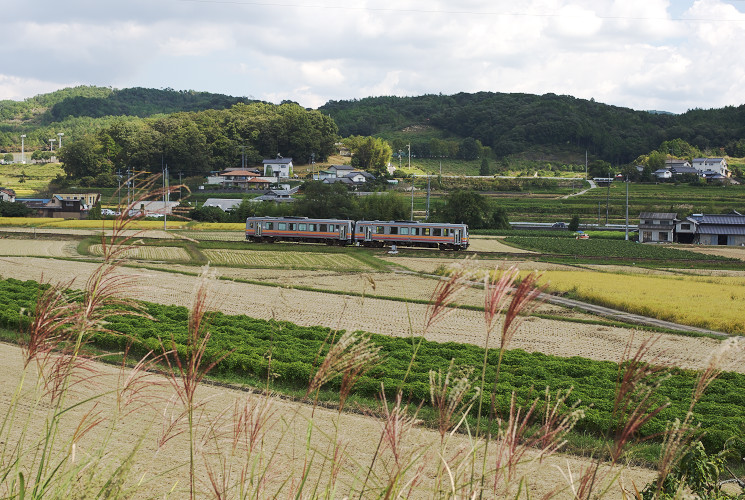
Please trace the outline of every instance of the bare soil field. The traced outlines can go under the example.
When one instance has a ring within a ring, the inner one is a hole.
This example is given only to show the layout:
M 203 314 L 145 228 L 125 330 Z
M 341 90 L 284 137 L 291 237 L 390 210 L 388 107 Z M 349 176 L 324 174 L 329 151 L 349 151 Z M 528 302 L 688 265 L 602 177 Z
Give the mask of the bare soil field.
M 230 469 L 218 461 L 215 451 L 218 444 L 226 457 L 236 410 L 266 408 L 266 419 L 257 418 L 257 444 L 250 454 L 242 447 L 224 462 L 235 468 L 225 482 L 236 482 L 239 467 L 247 462 L 255 467 L 252 476 L 255 480 L 263 473 L 255 498 L 291 498 L 296 493 L 306 458 L 314 457 L 305 490 L 309 496 L 313 486 L 319 484 L 322 492 L 329 475 L 327 457 L 333 454 L 333 443 L 338 443 L 336 499 L 356 491 L 358 496 L 383 430 L 383 420 L 379 417 L 312 407 L 308 404 L 222 387 L 203 385 L 197 389 L 196 400 L 201 405 L 196 414 L 196 460 L 197 498 L 212 498 L 207 467 L 220 475 Z M 127 400 L 119 407 L 115 397 L 132 370 L 94 363 L 89 367 L 96 376 L 74 387 L 68 404 L 95 398 L 64 414 L 57 441 L 64 447 L 80 429 L 80 424 L 92 411 L 101 422 L 76 441 L 72 461 L 94 458 L 91 466 L 84 469 L 99 474 L 99 482 L 108 479 L 127 454 L 139 444 L 124 482 L 129 488 L 141 484 L 128 495 L 132 498 L 184 498 L 188 496 L 189 448 L 183 420 L 176 417 L 181 411 L 173 389 L 164 377 L 152 374 L 141 380 L 136 400 Z M 555 498 L 572 498 L 568 477 L 577 478 L 589 462 L 580 458 L 559 454 L 537 462 L 535 452 L 529 449 L 515 476 L 525 478 L 530 497 L 538 498 L 555 491 Z M 433 498 L 432 481 L 435 477 L 441 436 L 435 431 L 416 426 L 402 434 L 400 455 L 419 454 L 423 456 L 406 476 L 418 475 L 420 483 L 408 498 Z M 24 370 L 20 348 L 0 343 L 0 414 L 6 415 L 15 389 Z M 604 498 L 622 498 L 621 488 L 641 488 L 655 476 L 651 470 L 631 467 L 609 471 L 606 466 L 600 470 L 606 479 L 619 476 Z M 16 422 L 29 421 L 28 436 L 42 435 L 49 404 L 33 404 L 34 392 L 27 390 L 17 407 Z M 361 498 L 376 497 L 393 460 L 390 451 L 383 446 L 367 484 L 368 494 Z M 454 458 L 453 463 L 475 446 L 484 449 L 464 435 L 456 434 L 449 438 L 443 455 Z M 34 387 L 36 365 L 31 363 L 24 388 Z M 106 443 L 106 455 L 95 460 L 101 442 Z M 517 484 L 516 479 L 509 490 L 514 498 Z M 491 452 L 486 463 L 494 463 L 495 457 Z M 166 431 L 171 424 L 175 427 L 170 434 Z M 309 438 L 309 424 L 312 420 L 313 428 Z
M 502 243 L 503 237 L 475 235 L 469 235 L 469 250 L 477 252 L 495 252 L 521 254 L 532 254 L 537 252 L 521 249 Z
M 745 247 L 727 246 L 705 246 L 689 245 L 684 248 L 686 250 L 704 254 L 714 255 L 745 260 Z
M 285 288 L 270 287 L 217 280 L 212 286 L 212 305 L 226 314 L 245 314 L 256 318 L 285 320 L 306 326 L 318 325 L 347 330 L 360 330 L 395 336 L 425 335 L 427 339 L 440 342 L 457 342 L 483 345 L 485 337 L 482 311 L 454 310 L 427 332 L 422 331 L 427 313 L 427 306 L 396 301 L 335 295 Z M 565 357 L 578 356 L 599 360 L 618 361 L 632 336 L 628 329 L 556 321 L 527 317 L 513 341 L 511 347 Z M 167 304 L 190 306 L 190 293 L 196 281 L 193 277 L 141 269 L 124 268 L 120 271 L 134 280 L 129 294 L 132 298 Z M 706 365 L 710 354 L 720 341 L 715 339 L 651 333 L 639 331 L 634 333 L 632 342 L 635 346 L 652 337 L 659 337 L 651 353 L 661 362 L 685 368 L 700 369 Z M 0 259 L 0 276 L 34 280 L 65 281 L 76 276 L 75 286 L 81 286 L 96 265 L 83 262 L 62 262 L 49 259 L 7 257 Z M 745 364 L 735 363 L 726 369 L 745 373 Z M 496 345 L 497 339 L 492 338 L 492 344 Z M 349 276 L 357 283 L 357 277 Z

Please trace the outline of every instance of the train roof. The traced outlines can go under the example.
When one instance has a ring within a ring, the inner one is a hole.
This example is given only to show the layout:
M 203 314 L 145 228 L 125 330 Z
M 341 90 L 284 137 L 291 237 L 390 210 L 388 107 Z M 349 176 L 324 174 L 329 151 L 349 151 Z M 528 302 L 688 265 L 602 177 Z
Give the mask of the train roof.
M 334 223 L 351 222 L 355 222 L 350 219 L 332 219 L 314 218 L 294 216 L 281 217 L 263 216 L 253 216 L 246 219 L 247 219 L 257 220 L 255 219 L 278 221 L 298 221 L 319 222 Z

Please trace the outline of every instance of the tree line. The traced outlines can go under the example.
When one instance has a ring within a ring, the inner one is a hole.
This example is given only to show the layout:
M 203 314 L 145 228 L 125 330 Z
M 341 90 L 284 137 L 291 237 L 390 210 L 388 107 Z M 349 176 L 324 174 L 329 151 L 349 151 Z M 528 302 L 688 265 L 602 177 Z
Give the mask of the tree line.
M 745 105 L 706 110 L 695 109 L 679 115 L 637 111 L 564 95 L 546 94 L 542 96 L 528 94 L 479 92 L 450 95 L 427 95 L 415 97 L 376 97 L 345 101 L 330 101 L 319 109 L 333 117 L 342 135 L 386 135 L 413 125 L 428 127 L 441 132 L 443 137 L 418 139 L 413 135 L 411 142 L 412 154 L 423 156 L 453 155 L 453 146 L 467 140 L 480 143 L 498 157 L 528 150 L 537 145 L 570 146 L 580 151 L 588 150 L 590 154 L 613 164 L 629 163 L 639 156 L 655 149 L 663 142 L 679 138 L 702 150 L 708 150 L 714 154 L 745 155 Z
M 364 220 L 409 220 L 411 216 L 410 208 L 405 198 L 393 192 L 377 193 L 361 196 L 357 196 L 340 183 L 327 184 L 317 181 L 308 181 L 302 185 L 302 195 L 295 203 L 279 204 L 270 201 L 258 203 L 245 199 L 233 211 L 225 212 L 218 207 L 197 207 L 190 211 L 190 218 L 206 222 L 244 222 L 248 216 L 302 216 L 316 218 Z M 504 209 L 484 196 L 471 190 L 454 190 L 441 200 L 434 202 L 429 222 L 466 223 L 472 229 L 511 229 Z
M 316 160 L 322 161 L 333 152 L 338 130 L 332 119 L 317 111 L 309 111 L 293 103 L 277 105 L 262 103 L 238 104 L 228 109 L 177 113 L 143 119 L 118 120 L 97 132 L 86 134 L 66 143 L 59 152 L 58 156 L 68 177 L 81 180 L 82 185 L 115 186 L 117 172 L 159 172 L 165 164 L 172 173 L 180 172 L 187 176 L 203 176 L 213 171 L 240 166 L 243 158 L 248 166 L 260 163 L 263 158 L 273 158 L 279 155 L 292 158 L 295 163 L 301 164 L 309 162 L 312 154 Z

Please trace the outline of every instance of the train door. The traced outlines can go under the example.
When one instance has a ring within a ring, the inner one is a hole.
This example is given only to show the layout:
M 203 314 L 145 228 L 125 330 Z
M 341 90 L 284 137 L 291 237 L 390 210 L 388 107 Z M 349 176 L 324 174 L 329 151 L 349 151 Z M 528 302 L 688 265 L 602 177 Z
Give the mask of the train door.
M 262 223 L 259 219 L 256 223 L 255 235 L 256 237 L 260 237 L 262 234 Z
M 364 234 L 364 241 L 368 241 L 366 242 L 372 241 L 372 229 L 373 229 L 371 225 L 365 225 L 367 226 L 363 226 Z
M 347 239 L 347 225 L 345 224 L 340 224 L 339 227 L 339 240 L 344 241 Z
M 456 245 L 460 245 L 462 242 L 462 229 L 458 228 L 459 229 L 455 229 L 454 235 L 454 239 L 453 243 Z

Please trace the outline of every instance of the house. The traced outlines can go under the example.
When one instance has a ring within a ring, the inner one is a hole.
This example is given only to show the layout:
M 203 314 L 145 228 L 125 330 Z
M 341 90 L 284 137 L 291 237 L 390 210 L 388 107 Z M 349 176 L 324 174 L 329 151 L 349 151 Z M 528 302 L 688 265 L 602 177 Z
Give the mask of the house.
M 171 215 L 173 212 L 173 208 L 179 205 L 180 201 L 170 201 L 166 202 L 153 200 L 154 201 L 144 201 L 139 204 L 139 207 L 134 207 L 135 210 L 139 209 L 139 213 L 142 213 L 145 217 L 150 216 L 154 216 L 156 217 L 166 215 Z
M 15 202 L 16 197 L 16 193 L 13 189 L 0 187 L 0 201 L 11 202 Z
M 252 202 L 273 201 L 277 203 L 291 203 L 297 201 L 291 195 L 297 192 L 298 188 L 297 187 L 289 190 L 278 190 L 280 189 L 270 190 L 265 194 L 255 198 L 251 199 Z
M 80 200 L 83 210 L 88 210 L 100 201 L 101 193 L 57 193 L 52 195 L 52 198 L 59 197 L 64 200 Z
M 84 211 L 81 199 L 66 199 L 59 195 L 54 195 L 45 203 L 40 206 L 38 204 L 28 205 L 31 208 L 36 208 L 40 217 L 45 217 L 71 219 L 84 219 L 88 212 Z
M 669 169 L 676 168 L 682 168 L 680 167 L 690 168 L 692 167 L 691 163 L 685 160 L 675 159 L 667 159 L 665 162 L 665 168 Z
M 702 214 L 697 216 L 693 216 L 697 221 L 696 236 L 693 243 L 708 245 L 728 245 L 745 246 L 745 216 L 738 212 L 734 211 L 731 214 L 715 215 Z
M 666 168 L 662 168 L 653 172 L 653 173 L 657 179 L 668 179 L 672 178 L 672 172 L 670 169 Z
M 638 227 L 639 231 L 640 241 L 644 243 L 649 242 L 672 242 L 675 228 L 675 223 L 677 219 L 677 213 L 667 213 L 641 212 L 639 216 L 639 223 Z
M 731 174 L 728 168 L 727 160 L 723 158 L 697 158 L 692 161 L 691 166 L 700 172 L 711 171 L 715 172 L 725 177 L 729 177 Z
M 279 156 L 275 159 L 267 159 L 263 160 L 264 177 L 287 178 L 293 177 L 293 167 L 292 158 L 283 158 Z
M 350 173 L 356 170 L 355 168 L 350 165 L 332 165 L 326 170 L 335 174 L 335 177 L 339 178 L 344 177 Z
M 242 203 L 243 199 L 229 199 L 213 198 L 209 198 L 201 205 L 204 207 L 218 207 L 225 212 L 232 210 L 236 208 Z
M 248 189 L 250 185 L 250 180 L 254 178 L 260 177 L 260 174 L 249 170 L 238 169 L 236 170 L 228 170 L 220 173 L 218 176 L 221 180 L 220 184 L 227 188 L 237 188 Z
M 675 242 L 684 243 L 688 244 L 693 243 L 696 237 L 697 227 L 701 214 L 695 214 L 682 220 L 675 220 Z
M 375 176 L 367 172 L 361 171 L 352 171 L 341 177 L 330 177 L 323 179 L 323 182 L 329 184 L 340 182 L 348 186 L 357 187 L 362 185 L 371 180 L 375 180 Z

